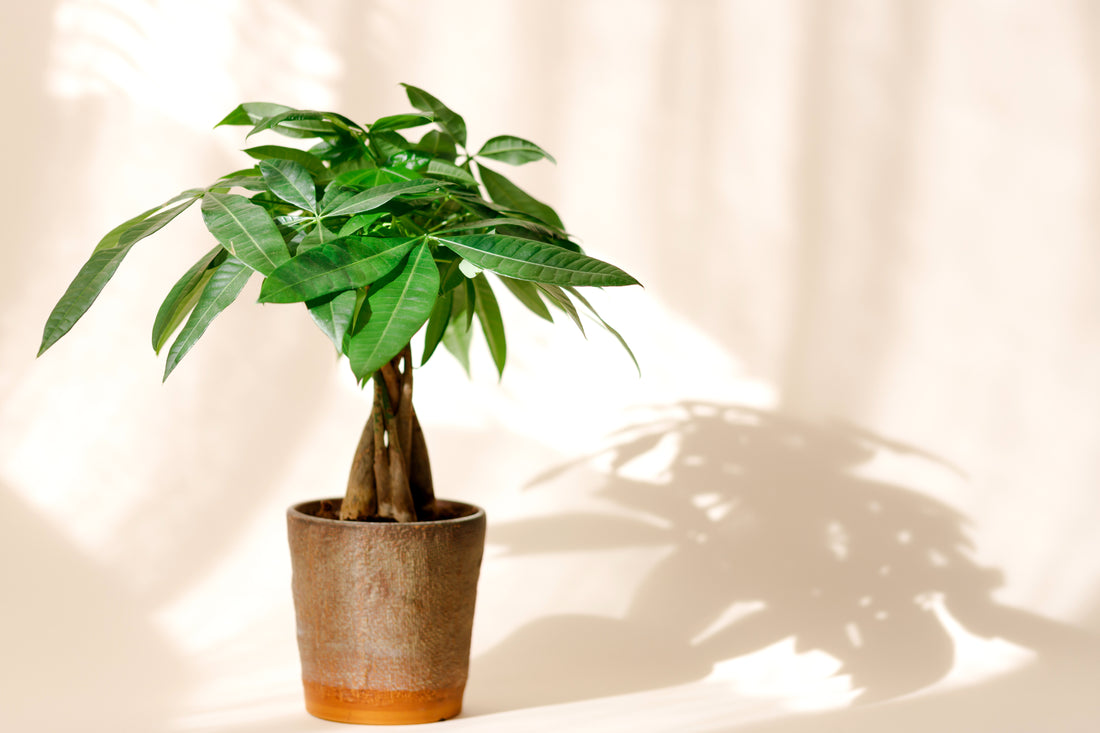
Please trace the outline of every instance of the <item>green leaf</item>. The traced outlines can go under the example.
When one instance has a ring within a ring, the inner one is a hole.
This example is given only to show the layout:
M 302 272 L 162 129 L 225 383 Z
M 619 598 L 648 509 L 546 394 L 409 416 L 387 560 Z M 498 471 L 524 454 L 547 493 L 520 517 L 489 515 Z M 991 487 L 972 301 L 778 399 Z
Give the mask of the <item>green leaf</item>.
M 531 239 L 535 238 L 556 244 L 572 251 L 583 252 L 579 245 L 567 239 L 569 235 L 561 230 L 536 220 L 528 214 L 484 198 L 465 189 L 457 189 L 451 192 L 452 197 L 461 201 L 470 211 L 490 219 L 493 212 L 499 214 L 504 218 L 510 218 L 525 221 L 525 225 L 500 224 L 497 228 L 498 233 Z M 521 233 L 520 226 L 531 231 Z
M 402 84 L 405 88 L 409 101 L 416 109 L 430 113 L 439 126 L 461 145 L 465 148 L 466 142 L 466 126 L 462 117 L 448 108 L 436 98 L 422 89 L 406 84 Z
M 542 236 L 551 238 L 559 236 L 557 232 L 542 224 L 531 221 L 509 217 L 499 217 L 495 218 L 474 220 L 465 222 L 440 230 L 441 233 L 447 233 L 475 229 L 496 229 L 500 227 L 522 227 Z
M 112 230 L 97 244 L 94 251 L 116 248 L 130 247 L 137 242 L 161 229 L 205 194 L 203 189 L 188 189 L 160 206 L 143 213 Z
M 432 160 L 432 157 L 411 149 L 407 149 L 396 152 L 389 157 L 386 164 L 387 168 L 402 171 L 419 172 L 425 170 Z
M 465 305 L 459 305 L 460 296 L 464 304 L 466 300 L 465 288 L 461 288 L 454 291 L 451 316 L 442 338 L 443 345 L 460 363 L 469 378 L 471 374 L 469 351 L 471 339 L 470 323 L 465 316 Z
M 217 193 L 227 193 L 230 189 L 235 187 L 253 191 L 265 192 L 269 190 L 268 185 L 259 173 L 256 167 L 233 172 L 222 177 L 207 187 L 205 191 L 211 191 Z
M 381 160 L 389 160 L 394 156 L 408 150 L 411 145 L 402 135 L 394 131 L 384 131 L 375 133 L 370 136 L 370 148 L 377 153 L 377 157 Z
M 602 324 L 605 329 L 615 337 L 630 357 L 634 364 L 638 372 L 639 378 L 641 375 L 640 365 L 634 354 L 625 340 L 617 330 L 610 326 L 598 313 L 588 300 L 578 291 L 572 287 L 564 288 L 585 306 L 590 313 Z
M 294 255 L 299 255 L 307 251 L 325 244 L 333 243 L 341 239 L 342 237 L 328 229 L 323 223 L 319 222 L 308 231 L 298 244 Z
M 432 118 L 421 115 L 407 113 L 388 116 L 380 118 L 368 126 L 369 132 L 373 134 L 384 131 L 390 131 L 418 127 L 433 122 Z
M 374 282 L 397 266 L 413 246 L 415 240 L 403 238 L 364 238 L 347 238 L 337 244 L 327 244 L 299 253 L 271 273 L 262 285 L 259 300 L 263 303 L 286 303 L 312 300 L 336 292 L 356 289 Z
M 483 273 L 471 280 L 476 293 L 475 309 L 484 336 L 499 376 L 502 377 L 507 353 L 504 329 L 498 304 L 489 282 Z
M 163 378 L 165 380 L 203 334 L 214 318 L 231 303 L 235 300 L 247 282 L 253 270 L 238 258 L 230 256 L 217 267 L 198 300 L 193 311 L 171 347 L 166 362 Z
M 229 252 L 253 269 L 268 276 L 280 265 L 290 259 L 289 251 L 273 220 L 264 208 L 251 202 L 239 195 L 210 193 L 205 196 L 201 208 L 206 227 Z
M 414 147 L 416 151 L 424 153 L 434 158 L 444 159 L 453 163 L 457 155 L 455 140 L 448 134 L 439 130 L 429 130 Z
M 345 291 L 334 295 L 330 295 L 305 303 L 315 323 L 326 336 L 332 341 L 338 352 L 343 352 L 345 338 L 356 309 L 357 299 L 357 291 Z
M 453 297 L 452 292 L 445 292 L 438 297 L 428 320 L 425 333 L 421 366 L 425 364 L 435 351 L 442 338 L 450 320 Z
M 273 116 L 264 118 L 256 124 L 246 137 L 268 129 L 273 129 L 277 132 L 294 137 L 322 137 L 328 135 L 353 136 L 355 132 L 366 132 L 357 123 L 337 113 L 308 110 L 290 109 Z
M 480 274 L 483 270 L 468 260 L 464 259 L 460 259 L 459 264 L 459 270 L 466 278 L 473 278 Z
M 264 145 L 248 148 L 241 151 L 258 160 L 269 160 L 276 159 L 293 161 L 304 167 L 315 177 L 322 178 L 329 173 L 320 157 L 299 149 L 275 145 Z
M 201 293 L 215 270 L 229 254 L 219 244 L 196 262 L 172 287 L 159 309 L 155 319 L 152 331 L 152 345 L 157 355 L 175 331 L 195 306 Z
M 481 178 L 492 200 L 497 203 L 528 215 L 554 228 L 564 231 L 564 226 L 561 220 L 552 208 L 531 196 L 517 186 L 504 176 L 483 166 L 479 166 Z
M 471 280 L 465 277 L 462 286 L 454 291 L 452 311 L 452 317 L 457 316 L 462 317 L 465 322 L 465 327 L 468 331 L 472 326 L 473 320 L 476 310 L 476 291 Z
M 224 125 L 253 125 L 266 118 L 273 117 L 293 109 L 283 105 L 265 102 L 249 102 L 241 104 L 214 126 L 218 127 Z
M 436 301 L 439 284 L 438 273 L 430 248 L 426 242 L 422 243 L 410 252 L 403 266 L 394 271 L 391 277 L 373 285 L 368 292 L 370 318 L 360 331 L 350 339 L 348 354 L 352 369 L 358 380 L 370 375 L 401 351 L 428 318 Z
M 426 175 L 456 182 L 473 188 L 477 188 L 477 182 L 469 172 L 460 167 L 448 162 L 436 159 L 432 159 L 428 164 L 424 171 Z
M 560 285 L 614 286 L 637 284 L 637 280 L 622 270 L 608 263 L 543 242 L 493 234 L 437 237 L 438 241 L 481 268 L 521 280 Z
M 501 225 L 495 228 L 496 233 L 505 236 L 511 236 L 526 239 L 532 239 L 554 245 L 577 253 L 584 254 L 583 250 L 577 243 L 562 237 L 559 233 L 548 236 L 542 231 L 529 226 L 509 225 Z M 548 227 L 545 231 L 552 231 Z
M 437 266 L 440 270 L 441 292 L 447 292 L 465 283 L 466 279 L 460 268 L 464 260 L 453 252 L 445 248 L 437 248 L 435 255 Z
M 326 188 L 326 196 L 333 195 L 341 190 L 349 196 L 367 189 L 385 184 L 406 182 L 410 180 L 408 176 L 385 168 L 370 167 L 351 170 L 337 175 Z
M 282 200 L 311 213 L 316 213 L 317 202 L 316 193 L 316 186 L 308 170 L 300 163 L 283 159 L 273 159 L 259 162 L 259 168 L 264 179 L 271 191 Z
M 368 228 L 383 215 L 384 212 L 373 211 L 367 213 L 359 214 L 352 217 L 341 227 L 338 236 L 343 237 L 353 234 Z
M 538 316 L 553 323 L 553 319 L 548 308 L 539 295 L 539 291 L 536 285 L 530 282 L 497 275 L 499 279 L 505 286 L 521 303 Z
M 309 148 L 309 153 L 321 159 L 330 163 L 330 172 L 337 173 L 342 171 L 344 166 L 352 166 L 356 168 L 361 168 L 372 163 L 367 149 L 360 139 L 348 135 L 340 137 L 322 139 Z
M 555 164 L 555 160 L 550 154 L 534 143 L 518 137 L 504 135 L 495 137 L 487 141 L 478 152 L 477 156 L 498 160 L 513 165 L 519 165 L 545 158 Z
M 134 244 L 159 230 L 191 205 L 203 192 L 192 190 L 178 196 L 162 205 L 146 211 L 114 228 L 100 240 L 88 261 L 84 264 L 48 317 L 38 353 L 39 357 L 70 330 L 98 297 Z M 186 200 L 170 208 L 165 207 L 178 201 L 186 195 Z
M 376 208 L 399 196 L 423 193 L 434 190 L 440 186 L 440 182 L 434 181 L 409 181 L 379 185 L 351 195 L 346 195 L 347 189 L 342 187 L 333 188 L 331 183 L 321 202 L 321 217 L 347 216 Z
M 556 285 L 542 284 L 536 284 L 537 289 L 547 296 L 550 302 L 568 315 L 582 333 L 587 338 L 583 325 L 575 306 L 563 290 Z

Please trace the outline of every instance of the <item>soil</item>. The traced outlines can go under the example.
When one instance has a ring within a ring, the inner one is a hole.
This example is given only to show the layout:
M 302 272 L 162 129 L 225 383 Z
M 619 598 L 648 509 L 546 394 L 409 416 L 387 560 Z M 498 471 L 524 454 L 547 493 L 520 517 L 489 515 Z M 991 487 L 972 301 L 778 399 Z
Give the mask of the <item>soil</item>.
M 427 515 L 417 519 L 421 522 L 440 521 L 459 518 L 471 514 L 466 505 L 458 504 L 446 501 L 440 501 L 436 503 L 435 509 Z M 337 499 L 326 499 L 318 502 L 317 510 L 309 513 L 320 518 L 326 519 L 339 520 L 339 515 L 341 500 Z M 368 518 L 344 521 L 354 521 L 374 523 L 393 523 L 397 521 L 392 518 L 388 517 L 372 517 Z

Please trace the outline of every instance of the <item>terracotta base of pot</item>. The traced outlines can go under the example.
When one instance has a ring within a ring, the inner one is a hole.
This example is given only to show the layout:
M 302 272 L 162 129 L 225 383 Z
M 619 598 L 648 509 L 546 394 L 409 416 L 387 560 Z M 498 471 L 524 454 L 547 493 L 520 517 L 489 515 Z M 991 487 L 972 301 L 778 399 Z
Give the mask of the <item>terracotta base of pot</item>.
M 463 688 L 415 691 L 357 690 L 304 682 L 306 710 L 313 716 L 331 721 L 361 724 L 392 725 L 430 723 L 455 717 L 461 712 Z

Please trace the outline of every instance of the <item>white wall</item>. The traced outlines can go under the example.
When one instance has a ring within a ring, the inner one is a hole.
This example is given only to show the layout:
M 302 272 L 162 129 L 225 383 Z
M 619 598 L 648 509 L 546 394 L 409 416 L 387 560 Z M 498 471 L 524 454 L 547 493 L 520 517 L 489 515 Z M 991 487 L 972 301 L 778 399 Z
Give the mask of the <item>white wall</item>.
M 165 386 L 147 338 L 155 310 L 177 275 L 210 245 L 196 213 L 140 245 L 86 318 L 43 358 L 33 359 L 46 315 L 98 238 L 120 220 L 245 163 L 238 129 L 210 127 L 241 100 L 337 109 L 361 120 L 408 109 L 398 81 L 424 86 L 466 117 L 474 141 L 507 132 L 536 140 L 560 161 L 519 170 L 516 179 L 554 205 L 591 254 L 625 266 L 646 288 L 599 293 L 598 305 L 639 354 L 642 379 L 611 339 L 591 328 L 590 340 L 508 308 L 509 365 L 500 385 L 480 351 L 472 382 L 443 354 L 418 374 L 417 393 L 442 493 L 484 504 L 493 526 L 483 576 L 466 713 L 455 730 L 1093 731 L 1100 614 L 1100 420 L 1100 219 L 1097 215 L 1100 11 L 1090 2 L 752 2 L 628 0 L 507 2 L 56 0 L 5 5 L 2 16 L 4 263 L 0 270 L 0 657 L 0 721 L 4 730 L 321 730 L 301 709 L 282 515 L 292 501 L 338 493 L 368 404 L 304 314 L 291 307 L 240 304 L 223 314 Z

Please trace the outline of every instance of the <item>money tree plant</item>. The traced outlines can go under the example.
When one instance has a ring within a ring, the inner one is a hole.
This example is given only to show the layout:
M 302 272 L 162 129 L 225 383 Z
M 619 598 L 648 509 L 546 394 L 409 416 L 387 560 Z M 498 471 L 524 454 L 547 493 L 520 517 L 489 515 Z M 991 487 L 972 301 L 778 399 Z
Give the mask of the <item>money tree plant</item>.
M 207 187 L 191 189 L 124 222 L 105 235 L 49 315 L 38 355 L 64 336 L 93 303 L 133 246 L 198 202 L 205 225 L 217 242 L 172 286 L 154 318 L 151 343 L 158 354 L 170 342 L 163 377 L 168 377 L 218 314 L 236 299 L 252 276 L 261 277 L 260 303 L 300 303 L 347 361 L 360 385 L 373 385 L 373 404 L 353 459 L 339 519 L 407 522 L 434 518 L 434 493 L 426 444 L 413 404 L 413 336 L 424 329 L 421 365 L 442 345 L 469 371 L 469 351 L 475 316 L 497 371 L 504 373 L 506 340 L 493 279 L 539 317 L 552 321 L 551 307 L 583 329 L 578 307 L 608 329 L 630 353 L 623 338 L 599 317 L 577 287 L 636 285 L 636 279 L 617 267 L 584 254 L 552 208 L 528 194 L 488 163 L 518 165 L 553 157 L 539 146 L 516 136 L 495 136 L 471 153 L 464 119 L 424 90 L 404 84 L 413 112 L 387 116 L 362 125 L 338 113 L 296 109 L 264 102 L 241 104 L 217 124 L 251 126 L 246 138 L 266 130 L 297 140 L 299 145 L 261 145 L 243 150 L 256 163 L 223 176 Z

